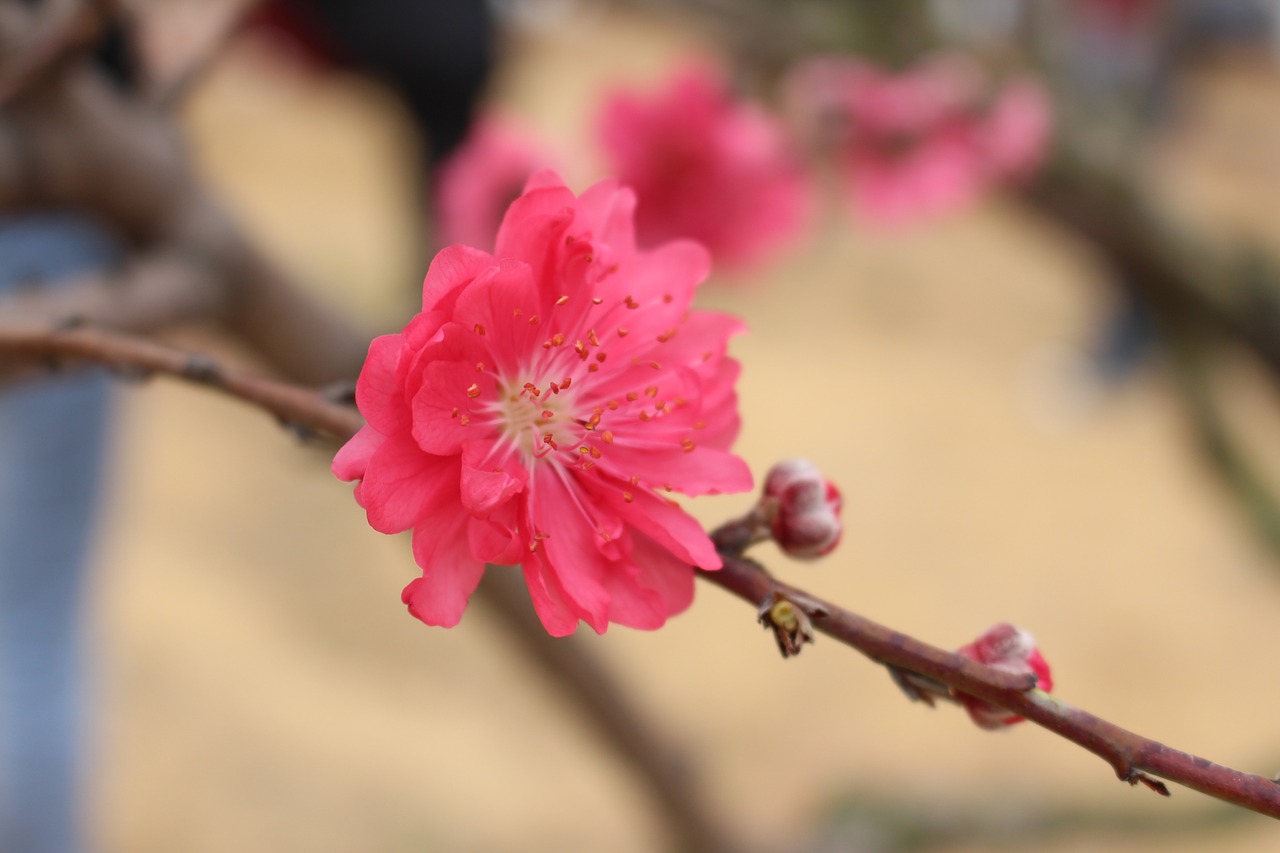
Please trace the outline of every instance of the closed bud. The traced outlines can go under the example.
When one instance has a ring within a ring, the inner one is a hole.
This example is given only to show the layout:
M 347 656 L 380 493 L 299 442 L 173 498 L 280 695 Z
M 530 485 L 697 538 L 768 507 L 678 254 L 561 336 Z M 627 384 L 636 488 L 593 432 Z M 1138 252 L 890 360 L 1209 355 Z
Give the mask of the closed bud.
M 806 460 L 786 460 L 775 465 L 767 475 L 762 503 L 767 506 L 771 534 L 781 549 L 790 556 L 812 559 L 829 554 L 838 544 L 842 534 L 841 510 L 842 498 L 836 486 L 824 477 L 814 465 Z
M 972 643 L 957 649 L 958 654 L 1007 672 L 1018 674 L 1032 674 L 1037 677 L 1037 688 L 1049 692 L 1053 685 L 1049 666 L 1036 646 L 1034 638 L 1030 633 L 1007 623 L 999 623 L 988 629 Z M 985 729 L 997 729 L 1021 722 L 1024 718 L 985 701 L 959 693 L 959 699 L 977 725 Z

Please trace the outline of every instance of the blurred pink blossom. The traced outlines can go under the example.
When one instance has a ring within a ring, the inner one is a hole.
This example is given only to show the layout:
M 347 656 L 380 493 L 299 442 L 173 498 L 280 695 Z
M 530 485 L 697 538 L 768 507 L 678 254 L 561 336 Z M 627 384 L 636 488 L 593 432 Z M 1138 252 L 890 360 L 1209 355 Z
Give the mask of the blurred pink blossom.
M 685 236 L 705 244 L 719 265 L 741 269 L 762 261 L 797 237 L 808 222 L 812 209 L 812 190 L 782 124 L 758 106 L 734 96 L 721 74 L 702 64 L 685 67 L 658 92 L 647 95 L 628 90 L 616 90 L 607 97 L 598 118 L 598 134 L 613 174 L 637 192 L 637 234 L 642 244 L 651 245 Z
M 1040 165 L 1049 144 L 1052 118 L 1049 95 L 1042 84 L 1031 78 L 1022 78 L 1008 82 L 995 98 L 984 125 L 982 142 L 986 154 L 988 173 L 994 179 L 1019 179 L 1031 173 Z
M 436 220 L 440 245 L 460 244 L 490 250 L 502 218 L 511 202 L 521 195 L 526 181 L 535 171 L 555 166 L 553 156 L 540 144 L 511 121 L 494 114 L 480 116 L 474 123 L 466 140 L 440 167 L 435 178 Z
M 429 625 L 456 625 L 487 564 L 520 565 L 535 608 L 549 634 L 569 635 L 583 619 L 600 633 L 612 622 L 652 630 L 689 606 L 693 596 L 693 568 L 718 569 L 722 562 L 704 529 L 671 499 L 673 492 L 693 495 L 747 490 L 753 481 L 745 462 L 728 451 L 740 427 L 734 385 L 740 366 L 726 355 L 727 339 L 743 330 L 736 317 L 689 308 L 695 289 L 710 271 L 706 249 L 687 240 L 639 252 L 634 241 L 634 194 L 612 181 L 602 182 L 576 197 L 554 173 L 539 172 L 503 218 L 494 254 L 455 244 L 436 255 L 423 282 L 423 308 L 400 333 L 375 338 L 357 384 L 357 403 L 368 424 L 334 457 L 333 472 L 343 480 L 359 480 L 354 492 L 372 527 L 387 534 L 412 529 L 412 551 L 423 572 L 402 593 L 411 613 Z
M 887 71 L 855 56 L 813 57 L 795 68 L 787 80 L 787 97 L 821 150 L 830 150 L 854 212 L 861 219 L 890 227 L 959 208 L 977 198 L 991 183 L 1027 174 L 1038 162 L 1048 139 L 1049 109 L 1043 90 L 1025 79 L 991 96 L 982 69 L 962 56 L 949 54 L 932 56 L 901 72 Z

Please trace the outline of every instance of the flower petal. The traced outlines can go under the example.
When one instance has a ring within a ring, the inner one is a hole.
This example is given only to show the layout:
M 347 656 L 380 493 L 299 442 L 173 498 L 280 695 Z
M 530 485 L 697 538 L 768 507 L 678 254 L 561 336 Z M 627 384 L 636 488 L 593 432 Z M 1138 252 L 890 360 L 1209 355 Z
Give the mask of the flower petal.
M 584 501 L 585 495 L 576 493 L 571 475 L 550 465 L 540 465 L 535 472 L 531 498 L 531 513 L 535 535 L 546 535 L 538 544 L 545 554 L 544 561 L 559 581 L 565 594 L 586 621 L 600 634 L 607 628 L 609 599 L 605 585 L 606 561 L 599 551 L 597 525 Z
M 619 514 L 627 525 L 647 535 L 680 560 L 706 570 L 720 569 L 722 562 L 708 535 L 698 522 L 678 507 L 648 490 L 640 489 L 630 492 L 631 500 L 627 501 L 621 489 L 598 487 L 592 490 L 598 502 Z
M 355 480 L 363 477 L 370 458 L 377 449 L 385 440 L 385 436 L 367 424 L 361 429 L 339 449 L 331 465 L 331 470 L 338 479 L 345 481 Z
M 370 457 L 362 480 L 361 501 L 367 512 L 370 526 L 382 533 L 397 533 L 419 524 L 430 513 L 437 511 L 446 504 L 458 501 L 459 459 L 424 453 L 406 434 L 388 437 Z
M 440 311 L 451 311 L 454 299 L 460 290 L 486 269 L 498 263 L 494 256 L 475 248 L 459 245 L 453 245 L 441 250 L 431 262 L 423 284 L 423 312 Z
M 404 393 L 404 385 L 397 380 L 397 370 L 404 347 L 404 337 L 400 334 L 391 334 L 378 337 L 371 342 L 367 357 L 356 384 L 356 402 L 359 410 L 369 424 L 385 434 L 389 434 L 406 429 L 410 421 L 409 409 Z
M 536 554 L 529 554 L 523 564 L 523 574 L 536 612 L 548 633 L 555 637 L 562 637 L 574 633 L 579 622 L 579 615 L 567 597 L 554 574 Z
M 463 506 L 476 517 L 485 518 L 516 495 L 523 491 L 528 480 L 528 472 L 510 446 L 495 446 L 492 441 L 478 440 L 465 443 L 462 452 L 461 496 Z

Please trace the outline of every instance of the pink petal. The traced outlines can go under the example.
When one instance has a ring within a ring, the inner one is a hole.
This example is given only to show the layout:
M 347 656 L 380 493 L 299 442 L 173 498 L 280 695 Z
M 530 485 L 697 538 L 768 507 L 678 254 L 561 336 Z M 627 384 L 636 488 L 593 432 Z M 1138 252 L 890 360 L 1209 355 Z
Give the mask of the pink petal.
M 386 438 L 371 426 L 365 425 L 339 449 L 331 465 L 331 470 L 338 479 L 345 481 L 355 480 L 363 477 L 370 458 Z
M 472 556 L 489 564 L 504 565 L 518 565 L 527 553 L 525 544 L 528 537 L 519 528 L 519 508 L 516 502 L 510 502 L 486 518 L 473 518 L 468 522 L 467 533 L 469 546 Z
M 504 260 L 500 266 L 493 269 L 492 274 L 478 279 L 459 295 L 454 317 L 460 327 L 480 336 L 494 363 L 488 366 L 505 375 L 512 374 L 521 367 L 545 336 L 543 327 L 529 324 L 529 319 L 539 312 L 541 301 L 533 280 L 532 271 L 527 264 L 519 261 Z
M 483 271 L 497 263 L 493 256 L 478 249 L 459 245 L 454 245 L 441 250 L 431 262 L 423 284 L 423 313 L 435 310 L 448 311 L 452 309 L 452 297 L 456 296 L 459 289 L 467 284 Z
M 413 549 L 415 558 L 423 570 L 423 576 L 406 585 L 401 598 L 414 616 L 429 625 L 452 627 L 458 623 L 471 595 L 483 575 L 485 564 L 470 555 L 465 534 L 466 514 L 460 512 L 450 513 L 445 511 L 432 518 L 429 522 L 414 528 Z
M 369 424 L 385 434 L 390 434 L 407 429 L 410 419 L 403 384 L 397 380 L 398 367 L 404 347 L 403 335 L 398 334 L 379 336 L 371 342 L 367 357 L 356 384 L 356 401 L 359 410 Z
M 536 469 L 530 497 L 530 506 L 535 534 L 545 534 L 538 547 L 543 550 L 545 563 L 558 580 L 565 594 L 586 621 L 601 634 L 607 626 L 609 599 L 604 580 L 607 564 L 599 551 L 597 525 L 584 502 L 585 495 L 576 493 L 576 484 L 570 480 L 571 474 L 544 464 Z
M 630 492 L 632 500 L 627 503 L 622 490 L 601 486 L 592 490 L 598 501 L 620 515 L 626 524 L 648 536 L 683 562 L 708 570 L 720 569 L 722 562 L 709 537 L 698 522 L 677 506 L 670 505 L 666 500 L 647 490 L 640 489 Z
M 476 371 L 475 362 L 435 361 L 425 365 L 423 386 L 412 401 L 413 421 L 412 435 L 424 451 L 442 455 L 459 454 L 465 442 L 477 439 L 485 435 L 480 413 L 472 404 L 472 400 L 491 399 L 496 395 L 496 384 L 492 373 Z M 474 385 L 476 396 L 470 390 Z
M 611 473 L 618 472 L 620 481 L 625 481 L 630 475 L 638 475 L 644 481 L 656 484 L 671 484 L 675 490 L 690 496 L 713 494 L 730 494 L 751 490 L 754 481 L 750 470 L 744 460 L 726 451 L 700 446 L 687 453 L 678 447 L 669 451 L 657 452 L 641 447 L 628 447 L 625 438 L 616 438 L 605 453 L 601 466 Z M 689 431 L 696 440 L 700 435 L 697 431 Z
M 456 502 L 460 467 L 458 458 L 438 456 L 425 453 L 406 434 L 387 438 L 370 458 L 363 477 L 361 499 L 368 514 L 369 525 L 383 533 L 397 533 L 419 524 L 428 514 L 451 502 Z
M 560 237 L 573 218 L 574 195 L 562 182 L 556 185 L 546 184 L 527 190 L 525 195 L 513 202 L 498 232 L 495 252 L 499 257 L 519 259 L 529 263 L 537 274 L 541 272 L 547 260 L 548 252 L 556 249 Z M 530 179 L 531 188 L 539 179 L 549 179 L 544 171 Z
M 476 517 L 485 518 L 516 495 L 523 491 L 528 480 L 528 472 L 510 445 L 499 447 L 489 440 L 478 440 L 466 443 L 463 447 L 462 458 L 461 497 L 463 506 Z
M 440 627 L 453 627 L 457 625 L 468 604 L 470 596 L 482 577 L 485 566 L 481 563 L 459 564 L 429 577 L 424 576 L 411 581 L 402 592 L 402 601 L 413 616 L 428 625 Z
M 536 554 L 528 554 L 523 564 L 523 573 L 535 610 L 550 636 L 560 637 L 570 635 L 576 630 L 579 620 L 578 613 L 568 599 L 555 576 Z

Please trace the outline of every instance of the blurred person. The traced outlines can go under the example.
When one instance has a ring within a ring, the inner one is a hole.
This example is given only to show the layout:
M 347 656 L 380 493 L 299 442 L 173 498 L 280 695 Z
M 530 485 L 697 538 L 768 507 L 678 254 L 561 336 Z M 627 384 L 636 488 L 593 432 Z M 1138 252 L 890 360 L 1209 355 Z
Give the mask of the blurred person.
M 427 164 L 434 169 L 464 140 L 495 60 L 494 24 L 489 4 L 475 0 L 366 0 L 356 3 L 345 0 L 269 0 L 249 22 L 255 30 L 272 35 L 320 68 L 344 68 L 368 74 L 384 83 L 402 101 L 424 139 Z
M 102 371 L 79 370 L 65 374 L 16 381 L 0 387 L 0 850 L 18 853 L 67 853 L 84 849 L 80 824 L 86 670 L 93 668 L 84 656 L 83 613 L 86 573 L 107 449 L 111 405 L 110 380 Z M 46 212 L 0 218 L 0 296 L 31 288 L 57 287 L 60 281 L 110 265 L 121 257 L 120 247 L 105 226 L 74 212 Z M 137 83 L 130 35 L 124 24 L 116 24 L 102 41 L 95 60 L 110 81 L 127 90 Z
M 103 484 L 112 402 L 109 376 L 89 370 L 17 381 L 0 387 L 0 853 L 72 853 L 86 849 L 81 817 L 85 740 L 82 730 L 92 663 L 83 652 L 83 604 L 98 497 Z M 378 0 L 357 4 L 331 0 L 274 4 L 297 8 L 336 58 L 385 80 L 400 97 L 423 133 L 428 169 L 445 157 L 464 137 L 492 60 L 490 19 L 484 4 L 461 0 L 439 0 L 426 4 Z M 0 297 L 29 288 L 51 288 L 78 274 L 109 266 L 124 256 L 108 225 L 70 211 L 52 211 L 0 219 Z M 95 62 L 118 87 L 133 91 L 138 77 L 130 31 L 118 22 L 101 42 Z
M 81 849 L 79 828 L 80 780 L 83 764 L 82 712 L 85 705 L 82 617 L 86 570 L 106 452 L 111 399 L 109 378 L 100 371 L 77 371 L 64 375 L 18 381 L 0 388 L 0 850 L 27 853 L 59 853 Z M 105 265 L 119 254 L 112 237 L 87 218 L 67 213 L 0 219 L 0 295 L 39 281 L 51 287 L 61 279 Z

